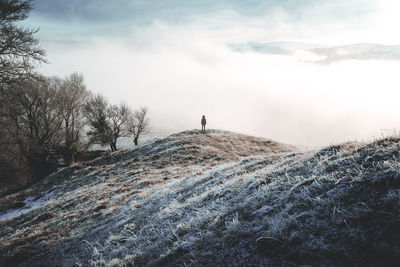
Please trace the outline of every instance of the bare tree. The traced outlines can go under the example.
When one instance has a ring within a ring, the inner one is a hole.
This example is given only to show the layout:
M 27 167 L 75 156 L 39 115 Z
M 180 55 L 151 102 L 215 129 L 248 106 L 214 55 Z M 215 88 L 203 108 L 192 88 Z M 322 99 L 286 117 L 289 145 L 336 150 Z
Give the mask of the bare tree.
M 149 132 L 148 108 L 146 107 L 142 107 L 140 108 L 134 112 L 129 121 L 128 125 L 128 129 L 129 133 L 133 136 L 133 140 L 135 145 L 138 145 L 138 141 L 139 137 Z
M 14 99 L 18 101 L 16 108 L 20 109 L 16 111 L 17 117 L 15 122 L 18 127 L 17 135 L 21 133 L 30 139 L 29 144 L 40 147 L 51 147 L 59 145 L 60 141 L 60 131 L 62 123 L 62 110 L 60 107 L 59 82 L 56 78 L 48 78 L 42 77 L 40 81 L 34 81 L 22 87 L 17 91 Z
M 117 151 L 117 139 L 122 136 L 127 136 L 128 132 L 126 128 L 129 119 L 132 115 L 130 109 L 125 104 L 115 105 L 109 105 L 104 97 L 100 95 L 91 96 L 84 107 L 84 113 L 91 129 L 88 133 L 89 138 L 91 143 L 103 145 L 109 145 L 112 152 Z
M 132 114 L 132 113 L 128 106 L 124 104 L 119 104 L 121 105 L 111 105 L 108 109 L 108 114 L 110 125 L 111 131 L 111 135 L 110 146 L 112 151 L 116 151 L 117 149 L 116 143 L 118 138 L 124 136 L 128 136 L 129 134 L 127 127 L 127 124 Z
M 42 170 L 40 162 L 35 166 L 35 161 L 42 157 L 31 157 L 40 153 L 44 146 L 52 145 L 58 137 L 59 117 L 56 101 L 59 97 L 54 97 L 58 92 L 53 86 L 52 81 L 43 78 L 33 73 L 35 65 L 45 61 L 45 51 L 38 46 L 38 40 L 34 36 L 38 30 L 27 28 L 17 24 L 22 20 L 26 19 L 32 9 L 32 0 L 0 0 L 0 126 L 0 182 L 5 179 L 9 181 L 7 185 L 16 183 L 25 184 L 33 177 L 39 177 Z
M 109 124 L 107 114 L 108 104 L 106 100 L 103 96 L 99 95 L 91 95 L 84 105 L 83 111 L 87 121 L 90 129 L 87 133 L 89 138 L 89 142 L 92 144 L 109 145 L 110 136 L 109 138 L 110 133 Z
M 41 77 L 39 80 L 33 79 L 18 86 L 14 86 L 12 90 L 7 91 L 6 99 L 13 100 L 9 102 L 2 101 L 1 117 L 2 123 L 7 126 L 3 128 L 2 135 L 2 141 L 5 147 L 13 147 L 13 151 L 18 147 L 18 155 L 10 155 L 10 158 L 24 158 L 27 165 L 33 177 L 38 178 L 47 174 L 50 166 L 46 165 L 46 150 L 59 146 L 61 141 L 61 132 L 62 118 L 61 113 L 58 80 L 54 78 L 49 78 Z
M 84 83 L 83 75 L 76 73 L 72 73 L 61 82 L 60 87 L 61 108 L 62 108 L 63 125 L 65 148 L 68 155 L 66 155 L 67 164 L 74 161 L 73 155 L 80 147 L 82 143 L 82 135 L 84 124 L 84 119 L 82 111 L 85 101 L 88 96 L 88 92 Z
M 17 22 L 26 19 L 32 8 L 31 0 L 0 0 L 0 84 L 2 87 L 6 84 L 10 84 L 14 82 L 20 82 L 26 75 L 32 71 L 36 63 L 45 62 L 45 51 L 38 46 L 38 41 L 34 36 L 38 29 L 30 29 L 15 25 Z

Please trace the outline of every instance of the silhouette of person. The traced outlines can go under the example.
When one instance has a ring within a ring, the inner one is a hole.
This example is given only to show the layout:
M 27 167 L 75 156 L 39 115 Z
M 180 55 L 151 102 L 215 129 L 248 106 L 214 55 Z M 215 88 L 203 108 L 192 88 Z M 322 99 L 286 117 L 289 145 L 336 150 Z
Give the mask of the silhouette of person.
M 206 120 L 205 115 L 203 115 L 201 121 L 202 128 L 202 132 L 206 131 L 205 130 L 206 124 Z

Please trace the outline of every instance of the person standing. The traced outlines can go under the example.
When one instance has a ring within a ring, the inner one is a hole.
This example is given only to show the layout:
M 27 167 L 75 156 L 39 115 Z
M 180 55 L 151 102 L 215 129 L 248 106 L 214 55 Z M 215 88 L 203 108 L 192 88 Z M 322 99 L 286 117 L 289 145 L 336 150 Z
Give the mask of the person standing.
M 206 120 L 205 115 L 203 115 L 201 121 L 202 128 L 202 132 L 206 131 L 205 130 L 206 124 Z

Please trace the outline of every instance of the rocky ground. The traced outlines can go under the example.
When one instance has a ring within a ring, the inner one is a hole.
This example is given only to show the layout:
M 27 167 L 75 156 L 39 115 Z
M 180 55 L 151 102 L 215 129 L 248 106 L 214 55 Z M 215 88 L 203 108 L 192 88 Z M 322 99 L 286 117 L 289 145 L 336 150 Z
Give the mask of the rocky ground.
M 400 138 L 387 138 L 366 144 L 348 143 L 332 146 L 316 151 L 299 151 L 294 147 L 263 139 L 223 131 L 211 130 L 204 134 L 194 130 L 172 135 L 131 150 L 119 151 L 108 156 L 60 170 L 27 189 L 0 199 L 0 266 L 88 266 L 123 266 L 144 265 L 165 266 L 188 265 L 317 265 L 395 266 L 400 260 Z

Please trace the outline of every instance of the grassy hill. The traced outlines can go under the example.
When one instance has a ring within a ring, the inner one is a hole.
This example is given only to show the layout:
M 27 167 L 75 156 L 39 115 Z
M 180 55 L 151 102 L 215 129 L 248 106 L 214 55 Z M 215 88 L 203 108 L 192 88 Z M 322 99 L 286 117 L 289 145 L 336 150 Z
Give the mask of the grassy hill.
M 172 135 L 131 150 L 119 151 L 108 156 L 60 170 L 28 189 L 6 197 L 0 200 L 0 266 L 74 265 L 113 266 L 152 265 L 157 266 L 194 265 L 356 265 L 391 266 L 400 261 L 400 138 L 387 138 L 367 144 L 349 143 L 328 147 L 318 151 L 302 152 L 291 146 L 259 138 L 224 131 L 210 130 L 204 134 L 194 130 Z

